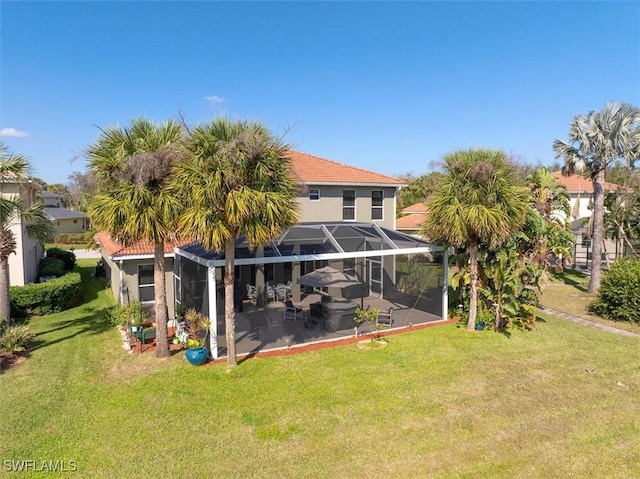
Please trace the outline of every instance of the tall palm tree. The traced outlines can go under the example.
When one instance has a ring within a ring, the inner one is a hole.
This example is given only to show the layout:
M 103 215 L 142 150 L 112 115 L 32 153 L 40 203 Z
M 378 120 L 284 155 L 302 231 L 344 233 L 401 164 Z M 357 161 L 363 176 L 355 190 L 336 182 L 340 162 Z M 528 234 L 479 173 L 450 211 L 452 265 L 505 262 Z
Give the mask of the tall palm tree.
M 591 276 L 588 289 L 589 293 L 595 293 L 599 287 L 601 275 L 601 257 L 604 234 L 604 193 L 605 171 L 610 164 L 623 160 L 631 167 L 640 156 L 640 109 L 627 103 L 609 103 L 600 111 L 591 111 L 586 115 L 577 115 L 571 122 L 568 142 L 555 139 L 553 147 L 556 158 L 564 157 L 565 164 L 564 171 L 568 173 L 588 173 L 593 183 L 594 197 Z
M 233 121 L 220 117 L 206 124 L 195 127 L 190 133 L 187 142 L 189 161 L 179 164 L 176 169 L 176 186 L 186 207 L 179 221 L 179 231 L 201 242 L 206 248 L 219 251 L 224 250 L 225 323 L 228 364 L 229 369 L 237 365 L 235 333 L 234 292 L 235 240 L 244 234 L 252 247 L 258 247 L 279 235 L 282 231 L 298 222 L 297 189 L 291 173 L 287 146 L 272 136 L 264 126 L 256 122 Z
M 41 243 L 45 242 L 51 239 L 53 232 L 53 225 L 45 216 L 43 203 L 39 201 L 32 202 L 17 195 L 5 196 L 2 191 L 2 184 L 7 182 L 16 183 L 27 182 L 30 178 L 30 166 L 26 157 L 10 152 L 5 142 L 0 142 L 0 317 L 8 326 L 10 322 L 9 275 L 8 262 L 9 256 L 16 252 L 17 244 L 15 235 L 11 228 L 17 222 L 25 225 L 24 230 L 27 235 Z
M 469 255 L 470 289 L 470 308 L 467 328 L 471 330 L 475 329 L 478 293 L 478 251 L 481 247 L 496 248 L 505 243 L 522 225 L 530 205 L 526 188 L 518 186 L 515 181 L 515 170 L 502 151 L 477 149 L 455 152 L 444 157 L 445 174 L 437 190 L 428 201 L 429 214 L 423 228 L 423 234 L 432 240 L 444 242 L 467 251 Z
M 167 308 L 164 249 L 165 242 L 175 238 L 175 223 L 181 207 L 179 200 L 169 192 L 168 187 L 174 165 L 180 160 L 182 152 L 183 130 L 177 122 L 171 121 L 156 125 L 143 117 L 132 121 L 128 128 L 112 127 L 103 130 L 95 143 L 88 148 L 89 167 L 95 178 L 98 189 L 89 209 L 90 217 L 96 226 L 107 230 L 120 244 L 129 245 L 143 239 L 154 243 L 154 282 L 156 334 L 156 357 L 168 357 L 170 353 L 167 330 L 168 313 Z

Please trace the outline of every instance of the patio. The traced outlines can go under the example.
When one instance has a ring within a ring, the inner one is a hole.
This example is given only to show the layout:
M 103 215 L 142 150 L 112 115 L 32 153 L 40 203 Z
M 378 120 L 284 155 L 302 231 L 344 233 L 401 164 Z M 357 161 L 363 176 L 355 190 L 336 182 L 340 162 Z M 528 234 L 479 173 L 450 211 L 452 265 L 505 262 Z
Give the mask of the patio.
M 305 294 L 303 300 L 294 304 L 303 308 L 302 318 L 295 321 L 284 319 L 284 302 L 271 302 L 261 307 L 255 306 L 248 301 L 244 302 L 243 312 L 236 314 L 236 332 L 237 354 L 255 353 L 264 351 L 344 338 L 355 337 L 354 327 L 333 332 L 327 331 L 322 324 L 314 324 L 310 322 L 310 305 L 321 300 L 320 293 Z M 376 307 L 383 311 L 393 307 L 393 325 L 390 329 L 400 329 L 420 324 L 441 322 L 443 318 L 438 315 L 416 309 L 396 301 L 374 297 L 366 297 L 364 301 L 364 308 Z M 221 333 L 218 337 L 218 351 L 221 356 L 226 356 L 226 340 L 223 314 L 219 315 L 217 329 Z M 357 326 L 358 336 L 370 332 L 370 324 L 357 325 L 354 321 L 353 326 Z
M 447 253 L 443 247 L 373 224 L 349 222 L 332 223 L 305 223 L 292 227 L 266 246 L 252 250 L 242 236 L 236 241 L 235 258 L 235 296 L 237 353 L 242 354 L 335 339 L 353 337 L 355 324 L 350 316 L 360 304 L 385 310 L 395 307 L 393 329 L 445 320 L 447 316 Z M 224 313 L 224 251 L 207 251 L 198 242 L 176 248 L 174 266 L 174 288 L 177 306 L 192 307 L 206 316 L 218 318 L 211 325 L 211 349 L 214 359 L 226 355 Z M 309 324 L 310 306 L 321 299 L 320 295 L 333 297 L 350 305 L 347 312 L 339 305 L 328 307 L 332 313 L 323 324 Z M 326 287 L 302 280 L 327 267 L 344 275 L 341 281 L 325 283 Z M 285 319 L 283 300 L 290 296 L 292 302 L 305 310 L 303 318 Z M 285 294 L 275 293 L 279 285 L 289 288 Z M 369 326 L 365 324 L 358 331 L 364 333 Z

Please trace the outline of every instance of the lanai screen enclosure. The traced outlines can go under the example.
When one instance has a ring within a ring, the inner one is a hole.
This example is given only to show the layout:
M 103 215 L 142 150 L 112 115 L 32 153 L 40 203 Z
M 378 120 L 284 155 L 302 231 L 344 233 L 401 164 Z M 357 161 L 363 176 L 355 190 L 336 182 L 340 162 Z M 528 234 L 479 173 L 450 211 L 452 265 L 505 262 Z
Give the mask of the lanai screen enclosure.
M 329 265 L 359 279 L 362 283 L 336 291 L 327 290 L 329 294 L 358 301 L 362 298 L 381 298 L 413 310 L 423 311 L 440 319 L 447 319 L 447 254 L 443 247 L 370 223 L 337 222 L 333 223 L 304 223 L 288 229 L 276 240 L 263 247 L 251 250 L 243 236 L 236 241 L 236 311 L 242 311 L 246 298 L 246 284 L 255 285 L 258 299 L 255 307 L 260 308 L 267 300 L 266 285 L 273 283 L 290 283 L 293 302 L 299 301 L 311 290 L 297 283 L 297 278 L 319 268 Z M 211 349 L 213 357 L 218 357 L 219 330 L 224 333 L 224 290 L 223 285 L 224 251 L 207 251 L 197 242 L 175 249 L 174 274 L 176 307 L 192 308 L 218 321 L 211 321 Z

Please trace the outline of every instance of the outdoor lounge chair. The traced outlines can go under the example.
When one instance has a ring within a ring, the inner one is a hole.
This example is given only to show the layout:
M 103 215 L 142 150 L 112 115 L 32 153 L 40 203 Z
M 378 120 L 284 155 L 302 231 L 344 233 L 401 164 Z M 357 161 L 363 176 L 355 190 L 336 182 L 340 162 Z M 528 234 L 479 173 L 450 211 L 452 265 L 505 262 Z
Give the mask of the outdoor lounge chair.
M 381 311 L 377 314 L 376 321 L 376 325 L 381 325 L 391 327 L 393 322 L 393 312 L 394 308 L 390 307 L 388 311 Z
M 299 318 L 302 318 L 302 313 L 303 309 L 294 305 L 291 300 L 285 300 L 284 319 L 287 320 L 291 320 L 295 321 Z

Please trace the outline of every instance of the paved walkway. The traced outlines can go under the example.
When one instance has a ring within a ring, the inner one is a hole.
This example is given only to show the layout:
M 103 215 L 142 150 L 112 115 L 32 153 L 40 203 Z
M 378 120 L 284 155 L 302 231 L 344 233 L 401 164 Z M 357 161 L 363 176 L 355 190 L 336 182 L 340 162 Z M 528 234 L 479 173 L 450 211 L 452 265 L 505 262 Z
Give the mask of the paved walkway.
M 73 252 L 75 255 L 77 259 L 99 259 L 101 256 L 99 250 L 93 250 L 81 248 L 77 248 L 79 249 L 74 249 Z
M 541 306 L 537 308 L 541 311 L 554 316 L 569 320 L 576 323 L 592 327 L 620 335 L 630 337 L 639 337 L 640 339 L 640 334 L 616 328 L 578 317 L 557 311 Z

